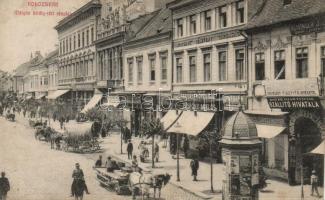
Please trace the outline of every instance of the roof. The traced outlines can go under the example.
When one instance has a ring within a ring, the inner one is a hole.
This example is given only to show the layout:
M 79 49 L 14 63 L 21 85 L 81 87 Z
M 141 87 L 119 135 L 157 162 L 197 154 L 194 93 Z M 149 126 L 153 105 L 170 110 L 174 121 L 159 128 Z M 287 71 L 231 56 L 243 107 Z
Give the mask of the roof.
M 160 34 L 166 33 L 172 31 L 172 27 L 171 10 L 166 8 L 162 9 L 148 22 L 148 23 L 144 28 L 140 30 L 132 40 L 136 40 L 153 36 Z
M 199 2 L 201 0 L 176 0 L 174 1 L 173 1 L 167 4 L 167 7 L 171 9 L 178 8 L 182 6 L 184 6 L 195 2 Z
M 139 16 L 139 17 L 134 19 L 130 21 L 127 22 L 131 25 L 129 25 L 129 30 L 127 30 L 127 34 L 129 38 L 133 37 L 135 35 L 140 31 L 141 31 L 143 27 L 147 25 L 150 20 L 159 12 L 159 10 L 154 12 L 153 12 L 143 15 Z
M 23 76 L 28 73 L 30 66 L 31 66 L 30 61 L 27 62 L 20 65 L 16 68 L 14 76 Z
M 59 21 L 57 25 L 54 27 L 57 31 L 58 30 L 63 26 L 72 20 L 85 12 L 91 8 L 95 7 L 100 8 L 102 6 L 99 0 L 92 0 L 86 4 L 75 11 L 66 17 Z
M 299 19 L 319 14 L 325 12 L 325 5 L 324 0 L 292 0 L 292 3 L 287 5 L 283 5 L 283 0 L 264 0 L 264 6 L 260 10 L 249 22 L 246 29 L 252 29 L 260 27 L 268 26 Z
M 51 52 L 45 57 L 44 61 L 47 62 L 51 62 L 57 58 L 59 53 L 59 50 L 57 49 Z

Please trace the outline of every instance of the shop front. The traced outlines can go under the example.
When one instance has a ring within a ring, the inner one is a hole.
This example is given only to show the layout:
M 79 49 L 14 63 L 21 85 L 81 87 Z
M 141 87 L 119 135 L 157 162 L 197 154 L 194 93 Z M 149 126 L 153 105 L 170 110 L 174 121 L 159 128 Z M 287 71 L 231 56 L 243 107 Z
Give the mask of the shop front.
M 263 156 L 264 163 L 271 175 L 281 177 L 287 180 L 292 185 L 301 183 L 302 179 L 306 183 L 308 183 L 312 170 L 316 171 L 321 180 L 323 176 L 323 158 L 309 153 L 321 143 L 323 131 L 323 110 L 320 99 L 317 79 L 310 78 L 302 80 L 290 80 L 264 81 L 259 85 L 255 85 L 255 107 L 263 101 L 267 104 L 264 111 L 251 110 L 247 111 L 252 117 L 255 123 L 270 126 L 270 128 L 262 128 L 257 125 L 260 138 L 263 138 Z

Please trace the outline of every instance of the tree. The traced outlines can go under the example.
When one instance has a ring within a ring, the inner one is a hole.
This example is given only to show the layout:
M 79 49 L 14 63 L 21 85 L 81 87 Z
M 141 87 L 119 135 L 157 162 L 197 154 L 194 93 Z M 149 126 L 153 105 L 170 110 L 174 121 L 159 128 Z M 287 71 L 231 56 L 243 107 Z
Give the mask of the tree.
M 161 135 L 164 133 L 164 129 L 163 125 L 160 121 L 159 119 L 150 119 L 152 120 L 144 121 L 144 123 L 142 125 L 142 135 L 146 136 L 148 138 L 152 137 L 152 168 L 156 167 L 155 166 L 155 162 L 154 160 L 155 154 L 155 136 L 157 135 Z

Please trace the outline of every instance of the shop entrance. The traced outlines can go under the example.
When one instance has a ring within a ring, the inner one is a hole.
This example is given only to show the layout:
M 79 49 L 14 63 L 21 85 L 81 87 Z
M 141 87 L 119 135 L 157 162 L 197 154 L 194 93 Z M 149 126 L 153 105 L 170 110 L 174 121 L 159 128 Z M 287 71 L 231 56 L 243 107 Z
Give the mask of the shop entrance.
M 291 150 L 291 157 L 289 151 L 289 165 L 290 163 L 289 172 L 289 184 L 294 182 L 298 184 L 301 183 L 301 176 L 303 176 L 304 184 L 310 183 L 310 177 L 313 170 L 315 170 L 319 178 L 319 180 L 323 180 L 323 156 L 311 154 L 309 153 L 320 144 L 322 140 L 321 135 L 320 127 L 318 118 L 311 118 L 308 116 L 301 116 L 294 118 L 294 134 L 295 140 L 290 142 Z

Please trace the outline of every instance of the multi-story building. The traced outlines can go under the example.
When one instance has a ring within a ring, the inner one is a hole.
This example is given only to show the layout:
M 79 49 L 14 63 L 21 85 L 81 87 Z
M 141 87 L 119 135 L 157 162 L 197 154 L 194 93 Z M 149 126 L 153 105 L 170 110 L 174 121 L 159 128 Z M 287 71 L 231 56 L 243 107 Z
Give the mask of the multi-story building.
M 325 38 L 324 19 L 325 3 L 321 0 L 267 0 L 260 12 L 249 22 L 246 32 L 249 38 L 249 68 L 248 72 L 249 86 L 248 100 L 249 108 L 248 112 L 255 121 L 261 138 L 265 138 L 263 147 L 264 163 L 268 173 L 288 180 L 292 184 L 301 182 L 302 172 L 304 180 L 309 178 L 312 170 L 316 170 L 321 181 L 324 169 L 322 158 L 308 153 L 320 144 L 324 135 L 323 120 L 324 90 L 325 50 Z
M 16 92 L 17 97 L 23 97 L 24 95 L 25 90 L 24 89 L 24 81 L 23 77 L 28 73 L 30 65 L 30 61 L 29 61 L 20 65 L 14 70 L 13 75 L 13 80 L 14 78 L 13 85 L 13 90 L 15 94 Z
M 47 57 L 45 58 L 44 62 L 48 69 L 48 96 L 50 96 L 54 94 L 58 89 L 58 54 L 59 50 L 58 49 L 49 53 Z
M 245 107 L 245 98 L 247 91 L 247 50 L 246 37 L 241 31 L 246 25 L 248 21 L 258 9 L 261 5 L 263 1 L 253 0 L 227 0 L 223 1 L 205 0 L 177 0 L 167 5 L 172 10 L 173 26 L 173 84 L 172 88 L 173 94 L 173 99 L 184 103 L 175 105 L 182 108 L 183 113 L 175 124 L 183 127 L 181 128 L 172 126 L 169 132 L 179 132 L 189 135 L 196 136 L 204 132 L 216 132 L 220 131 L 220 124 L 224 117 L 226 118 L 241 106 Z M 190 120 L 194 128 L 192 129 L 186 123 Z M 221 110 L 224 114 L 217 112 Z
M 125 93 L 128 94 L 129 98 L 137 99 L 138 103 L 131 106 L 134 111 L 131 117 L 132 125 L 134 125 L 131 130 L 137 131 L 141 122 L 140 118 L 149 119 L 156 116 L 160 118 L 159 106 L 160 96 L 170 96 L 172 83 L 172 28 L 171 11 L 165 7 L 153 13 L 152 19 L 135 35 L 135 37 L 126 42 L 124 50 L 124 61 Z M 144 108 L 142 102 L 146 100 L 148 104 L 146 108 Z
M 24 96 L 27 98 L 41 98 L 41 94 L 45 89 L 43 83 L 44 78 L 45 76 L 46 70 L 43 69 L 43 61 L 44 59 L 40 52 L 41 51 L 36 51 L 34 57 L 31 59 L 29 68 L 28 72 L 24 75 L 23 80 Z M 42 80 L 42 85 L 41 83 Z
M 62 99 L 65 99 L 66 103 L 70 104 L 74 112 L 79 112 L 92 97 L 94 93 L 94 89 L 96 82 L 96 67 L 95 44 L 94 42 L 97 38 L 96 34 L 97 30 L 96 22 L 100 14 L 101 3 L 97 0 L 92 0 L 59 22 L 55 29 L 57 30 L 59 39 L 59 52 L 58 87 L 59 91 L 52 97 L 56 98 L 62 95 Z

